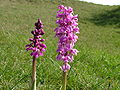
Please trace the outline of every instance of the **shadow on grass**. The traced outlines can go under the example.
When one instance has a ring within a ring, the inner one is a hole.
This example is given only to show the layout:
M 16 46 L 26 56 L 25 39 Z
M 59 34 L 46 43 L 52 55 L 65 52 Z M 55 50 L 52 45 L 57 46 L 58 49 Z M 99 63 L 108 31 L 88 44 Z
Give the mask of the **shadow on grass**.
M 99 25 L 104 26 L 109 25 L 113 25 L 118 28 L 120 28 L 120 7 L 119 7 L 115 9 L 110 11 L 107 11 L 98 15 L 94 16 L 95 17 L 89 20 L 91 21 L 97 25 L 101 26 Z
M 116 33 L 120 34 L 120 31 L 116 31 Z

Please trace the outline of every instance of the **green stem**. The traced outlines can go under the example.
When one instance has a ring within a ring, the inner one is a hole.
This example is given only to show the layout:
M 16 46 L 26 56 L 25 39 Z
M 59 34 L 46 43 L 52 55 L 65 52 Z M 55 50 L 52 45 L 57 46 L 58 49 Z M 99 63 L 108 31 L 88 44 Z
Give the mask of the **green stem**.
M 67 80 L 67 72 L 64 72 L 63 70 L 63 85 L 62 90 L 66 90 Z
M 32 85 L 31 90 L 36 90 L 36 59 L 37 58 L 33 57 L 32 70 Z

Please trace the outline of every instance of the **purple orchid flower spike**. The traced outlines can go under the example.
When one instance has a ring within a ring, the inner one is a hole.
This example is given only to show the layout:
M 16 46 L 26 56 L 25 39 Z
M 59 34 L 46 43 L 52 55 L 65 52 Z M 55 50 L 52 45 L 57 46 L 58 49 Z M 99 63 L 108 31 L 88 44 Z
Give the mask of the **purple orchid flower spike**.
M 27 50 L 32 50 L 33 51 L 30 55 L 36 58 L 40 57 L 38 56 L 43 56 L 43 52 L 45 52 L 46 45 L 41 42 L 46 41 L 43 39 L 41 39 L 42 35 L 44 35 L 44 33 L 45 33 L 43 29 L 42 30 L 43 25 L 40 19 L 39 18 L 37 23 L 35 23 L 35 30 L 30 32 L 32 33 L 34 37 L 29 39 L 30 42 L 31 40 L 31 43 L 25 46 L 27 47 L 26 50 L 29 51 Z
M 32 53 L 29 55 L 33 56 L 32 72 L 32 85 L 30 89 L 31 90 L 36 90 L 36 60 L 39 56 L 43 56 L 43 52 L 47 51 L 45 50 L 46 46 L 46 45 L 42 43 L 46 40 L 41 38 L 43 34 L 44 36 L 45 33 L 43 29 L 42 30 L 43 26 L 43 25 L 40 19 L 38 19 L 38 20 L 35 24 L 35 30 L 30 32 L 33 34 L 33 38 L 31 38 L 28 40 L 32 42 L 31 43 L 25 46 L 27 47 L 26 50 L 29 51 L 27 50 L 32 50 Z
M 59 19 L 55 22 L 59 25 L 58 26 L 54 31 L 56 32 L 56 35 L 54 36 L 58 37 L 59 41 L 58 42 L 58 47 L 57 52 L 59 53 L 57 57 L 57 60 L 62 60 L 64 63 L 65 64 L 61 67 L 64 72 L 65 72 L 70 69 L 70 67 L 68 63 L 68 62 L 72 62 L 73 60 L 73 55 L 77 55 L 78 51 L 78 50 L 73 48 L 78 38 L 79 37 L 75 34 L 78 33 L 79 33 L 79 29 L 77 25 L 78 25 L 77 20 L 78 22 L 78 15 L 75 15 L 74 17 L 73 13 L 73 9 L 70 7 L 68 7 L 68 8 L 62 5 L 58 6 L 59 9 L 61 9 L 57 12 L 57 16 L 55 16 Z
M 57 15 L 56 17 L 58 18 L 56 22 L 58 25 L 58 27 L 54 30 L 56 33 L 56 35 L 54 36 L 58 37 L 59 41 L 58 42 L 58 48 L 57 50 L 58 54 L 56 58 L 58 60 L 62 60 L 63 62 L 63 66 L 61 68 L 63 71 L 63 87 L 62 87 L 63 89 L 61 90 L 66 90 L 66 85 L 67 71 L 70 70 L 70 65 L 68 63 L 73 61 L 74 59 L 73 57 L 75 54 L 76 56 L 79 51 L 76 49 L 74 49 L 74 45 L 76 42 L 78 38 L 79 37 L 75 34 L 79 33 L 79 29 L 77 25 L 78 25 L 77 20 L 78 22 L 78 15 L 73 15 L 73 9 L 70 7 L 66 7 L 62 5 L 60 5 L 59 7 L 58 5 L 59 11 L 58 10 Z

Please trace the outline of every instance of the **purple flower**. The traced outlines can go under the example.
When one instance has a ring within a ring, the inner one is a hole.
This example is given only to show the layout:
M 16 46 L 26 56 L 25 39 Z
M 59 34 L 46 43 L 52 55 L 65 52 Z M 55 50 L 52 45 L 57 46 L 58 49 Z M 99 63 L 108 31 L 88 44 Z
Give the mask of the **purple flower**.
M 70 7 L 66 7 L 62 5 L 60 5 L 59 7 L 58 5 L 59 11 L 58 10 L 57 15 L 56 17 L 58 18 L 56 22 L 58 25 L 58 27 L 54 30 L 56 33 L 56 35 L 54 36 L 58 37 L 59 41 L 58 39 L 58 48 L 57 50 L 58 54 L 56 58 L 58 60 L 62 60 L 64 63 L 64 65 L 60 68 L 65 72 L 70 69 L 70 64 L 69 66 L 68 62 L 72 62 L 74 58 L 73 59 L 73 55 L 77 55 L 78 51 L 79 52 L 78 50 L 73 48 L 78 38 L 79 37 L 75 34 L 79 33 L 79 29 L 77 25 L 78 25 L 77 20 L 78 22 L 78 15 L 73 15 L 73 9 Z
M 42 35 L 44 35 L 44 33 L 45 33 L 43 29 L 42 30 L 43 25 L 40 19 L 37 20 L 39 21 L 35 23 L 35 30 L 30 32 L 32 33 L 34 37 L 29 39 L 29 41 L 33 42 L 25 46 L 27 47 L 26 50 L 29 51 L 27 50 L 32 50 L 32 53 L 30 55 L 36 58 L 40 57 L 38 56 L 43 56 L 43 52 L 45 52 L 46 45 L 42 43 L 43 41 L 44 43 L 45 39 L 41 39 Z
M 68 72 L 66 71 L 70 69 L 70 65 L 67 63 L 65 63 L 61 68 L 64 72 Z

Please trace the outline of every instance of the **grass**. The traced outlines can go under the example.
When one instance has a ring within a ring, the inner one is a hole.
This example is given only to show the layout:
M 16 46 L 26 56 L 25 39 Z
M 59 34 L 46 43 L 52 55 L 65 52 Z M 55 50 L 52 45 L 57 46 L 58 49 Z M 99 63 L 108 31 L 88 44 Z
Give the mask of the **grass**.
M 58 26 L 55 24 L 56 18 L 56 12 L 58 11 L 57 6 L 60 4 L 73 7 L 75 14 L 79 14 L 79 26 L 81 29 L 81 33 L 78 35 L 79 39 L 75 46 L 80 52 L 75 58 L 74 62 L 71 63 L 71 69 L 69 72 L 67 90 L 120 90 L 120 31 L 119 24 L 120 26 L 119 17 L 120 13 L 118 9 L 120 6 L 105 6 L 88 3 L 77 1 L 71 1 L 73 0 L 67 1 L 68 0 L 63 1 L 51 0 L 52 1 L 32 0 L 0 0 L 0 90 L 28 90 L 31 78 L 31 70 L 32 58 L 29 54 L 25 49 L 25 45 L 29 43 L 28 39 L 32 36 L 30 32 L 34 29 L 34 24 L 39 17 L 45 25 L 44 29 L 46 33 L 43 38 L 46 38 L 47 50 L 44 56 L 39 58 L 37 62 L 37 90 L 58 90 L 61 88 L 62 84 L 61 80 L 62 76 L 62 72 L 59 67 L 61 66 L 62 62 L 56 60 L 55 58 L 57 54 L 56 52 L 57 46 L 57 38 L 53 38 L 55 34 L 53 30 Z

